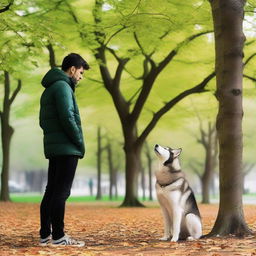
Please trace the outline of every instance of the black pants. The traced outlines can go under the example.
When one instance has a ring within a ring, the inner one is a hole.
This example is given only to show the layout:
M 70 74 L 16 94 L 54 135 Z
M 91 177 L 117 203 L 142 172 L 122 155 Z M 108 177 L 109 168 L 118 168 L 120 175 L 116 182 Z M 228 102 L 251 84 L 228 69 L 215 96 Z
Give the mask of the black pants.
M 64 223 L 65 207 L 65 203 L 70 194 L 71 188 L 73 181 L 78 161 L 78 156 L 73 156 L 68 155 L 66 156 L 62 156 L 54 157 L 49 159 L 48 180 L 44 196 L 41 203 L 40 210 L 40 219 L 41 223 L 40 236 L 41 238 L 45 238 L 51 234 L 53 239 L 56 240 L 64 236 Z

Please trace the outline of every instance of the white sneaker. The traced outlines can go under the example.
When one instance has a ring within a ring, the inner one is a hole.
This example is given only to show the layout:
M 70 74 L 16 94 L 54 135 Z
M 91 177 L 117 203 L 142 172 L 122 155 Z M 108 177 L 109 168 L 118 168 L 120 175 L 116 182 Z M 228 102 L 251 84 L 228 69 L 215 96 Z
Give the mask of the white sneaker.
M 82 247 L 86 244 L 85 243 L 84 241 L 78 241 L 74 239 L 73 239 L 69 236 L 68 235 L 64 235 L 63 237 L 57 240 L 52 240 L 52 245 L 55 246 L 69 246 Z
M 42 246 L 46 246 L 50 244 L 51 242 L 51 235 L 49 235 L 49 236 L 43 239 L 41 237 L 40 240 L 39 245 Z

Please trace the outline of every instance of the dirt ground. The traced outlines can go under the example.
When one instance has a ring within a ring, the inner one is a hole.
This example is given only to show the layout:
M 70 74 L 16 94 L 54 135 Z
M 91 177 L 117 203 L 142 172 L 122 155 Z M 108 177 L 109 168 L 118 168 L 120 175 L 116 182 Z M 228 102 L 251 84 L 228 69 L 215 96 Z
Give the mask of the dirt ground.
M 0 256 L 23 255 L 27 256 L 42 255 L 68 256 L 121 255 L 173 255 L 192 256 L 196 255 L 213 256 L 226 255 L 230 256 L 241 255 L 256 256 L 256 236 L 251 236 L 243 239 L 231 238 L 222 238 L 201 239 L 197 241 L 186 241 L 175 243 L 169 242 L 164 242 L 157 240 L 163 235 L 163 228 L 161 212 L 156 203 L 146 208 L 117 208 L 115 204 L 89 203 L 91 204 L 79 203 L 68 203 L 66 211 L 66 232 L 75 238 L 86 241 L 86 246 L 82 248 L 62 247 L 42 247 L 38 246 L 39 215 L 39 204 L 23 203 L 0 203 Z M 203 233 L 206 234 L 211 230 L 216 218 L 218 207 L 217 205 L 199 205 L 203 221 Z M 256 206 L 244 206 L 245 214 L 247 222 L 252 230 L 256 232 Z

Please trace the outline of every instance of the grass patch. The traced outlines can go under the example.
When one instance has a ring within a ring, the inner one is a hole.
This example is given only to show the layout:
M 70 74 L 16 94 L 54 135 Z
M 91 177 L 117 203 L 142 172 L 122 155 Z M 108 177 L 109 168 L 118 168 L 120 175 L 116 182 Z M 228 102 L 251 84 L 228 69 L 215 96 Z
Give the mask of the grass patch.
M 12 201 L 15 202 L 37 203 L 40 203 L 42 199 L 43 195 L 41 194 L 27 194 L 19 193 L 15 193 L 10 195 Z M 95 196 L 70 196 L 67 202 L 91 202 L 96 201 L 95 198 Z M 124 197 L 119 197 L 116 199 L 110 200 L 108 196 L 103 196 L 101 200 L 98 201 L 119 202 L 121 202 L 122 201 Z

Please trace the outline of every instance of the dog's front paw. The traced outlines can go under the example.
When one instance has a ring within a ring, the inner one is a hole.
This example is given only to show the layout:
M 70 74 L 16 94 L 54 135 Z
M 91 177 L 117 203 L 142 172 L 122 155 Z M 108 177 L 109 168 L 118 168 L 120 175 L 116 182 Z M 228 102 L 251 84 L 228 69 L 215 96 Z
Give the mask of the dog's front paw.
M 187 236 L 187 241 L 194 241 L 196 239 L 194 237 L 190 236 L 188 238 Z
M 178 241 L 178 237 L 176 238 L 177 237 L 172 237 L 171 242 L 177 242 Z
M 171 238 L 169 237 L 165 236 L 159 239 L 161 241 L 167 241 Z

